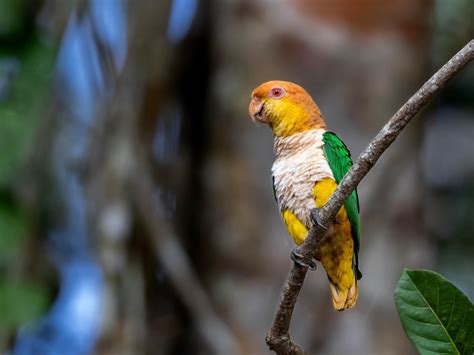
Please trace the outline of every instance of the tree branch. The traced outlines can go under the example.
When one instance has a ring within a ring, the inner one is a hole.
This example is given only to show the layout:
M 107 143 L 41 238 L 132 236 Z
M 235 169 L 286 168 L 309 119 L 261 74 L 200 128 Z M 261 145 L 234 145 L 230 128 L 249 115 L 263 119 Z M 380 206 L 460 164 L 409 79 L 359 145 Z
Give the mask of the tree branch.
M 447 82 L 471 62 L 474 58 L 474 40 L 472 40 L 454 56 L 425 83 L 396 113 L 386 124 L 362 153 L 342 180 L 329 200 L 319 212 L 318 220 L 319 224 L 311 228 L 300 250 L 303 260 L 307 265 L 312 260 L 319 241 L 323 238 L 329 225 L 350 194 L 375 164 L 382 154 L 394 141 L 400 133 L 417 113 L 426 105 L 429 100 L 445 86 Z M 304 350 L 290 341 L 289 329 L 293 311 L 307 272 L 308 268 L 294 264 L 291 269 L 281 293 L 280 300 L 272 325 L 265 339 L 271 350 L 278 354 L 292 354 L 296 355 L 305 354 Z

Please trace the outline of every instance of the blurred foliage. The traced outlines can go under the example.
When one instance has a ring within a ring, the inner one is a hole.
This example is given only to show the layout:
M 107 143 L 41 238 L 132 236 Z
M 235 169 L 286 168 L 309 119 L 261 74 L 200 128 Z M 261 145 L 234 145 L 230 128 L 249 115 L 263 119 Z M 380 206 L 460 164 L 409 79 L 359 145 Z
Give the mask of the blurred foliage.
M 2 316 L 0 324 L 0 329 L 8 332 L 28 323 L 28 322 L 44 313 L 47 307 L 49 299 L 49 295 L 45 287 L 37 283 L 30 281 L 16 281 L 8 280 L 0 280 L 0 293 L 3 297 L 0 297 L 0 312 Z
M 474 1 L 470 0 L 436 0 L 434 19 L 434 40 L 433 55 L 436 67 L 443 65 L 450 57 L 474 37 Z M 457 76 L 449 86 L 454 89 L 446 92 L 448 98 L 455 102 L 460 102 L 474 104 L 471 93 L 474 92 L 474 67 L 471 65 L 464 70 L 462 75 Z
M 474 328 L 474 306 L 466 295 L 450 282 L 438 274 L 431 271 L 419 270 L 409 270 L 405 269 L 397 285 L 395 293 L 395 299 L 400 318 L 406 333 L 421 354 L 472 354 L 474 350 L 474 339 L 471 335 Z
M 2 236 L 0 239 L 0 268 L 4 269 L 6 265 L 9 265 L 17 260 L 25 243 L 26 234 L 28 229 L 28 223 L 26 218 L 22 215 L 20 210 L 14 206 L 4 201 L 0 201 L 0 235 Z
M 24 29 L 25 23 L 28 18 L 27 13 L 28 15 L 33 1 L 27 0 L 0 0 L 0 38 L 13 38 L 21 35 Z
M 471 39 L 474 31 L 474 2 L 471 0 L 437 0 L 435 9 L 436 33 L 435 41 L 437 46 L 435 53 L 438 61 L 442 64 L 455 52 Z
M 27 238 L 30 227 L 27 219 L 20 208 L 2 198 L 0 201 L 0 276 L 0 313 L 2 316 L 0 319 L 0 329 L 7 332 L 14 329 L 28 321 L 40 315 L 45 310 L 49 300 L 48 288 L 43 285 L 37 284 L 34 280 L 18 278 L 16 274 L 17 269 L 21 267 L 22 254 L 26 250 L 25 246 L 29 240 Z
M 41 107 L 51 81 L 53 65 L 56 51 L 55 46 L 36 35 L 17 52 L 3 51 L 0 47 L 0 79 L 3 83 L 0 99 L 0 148 L 0 186 L 6 184 L 12 177 L 30 147 Z
M 20 203 L 16 202 L 11 188 L 15 182 L 14 177 L 18 175 L 18 171 L 32 149 L 34 134 L 51 83 L 56 47 L 42 35 L 41 31 L 34 28 L 30 20 L 34 2 L 23 0 L 0 0 L 0 193 L 0 331 L 0 336 L 40 315 L 44 311 L 49 300 L 48 288 L 35 282 L 33 277 L 25 272 L 25 253 L 29 250 L 28 246 L 31 227 Z

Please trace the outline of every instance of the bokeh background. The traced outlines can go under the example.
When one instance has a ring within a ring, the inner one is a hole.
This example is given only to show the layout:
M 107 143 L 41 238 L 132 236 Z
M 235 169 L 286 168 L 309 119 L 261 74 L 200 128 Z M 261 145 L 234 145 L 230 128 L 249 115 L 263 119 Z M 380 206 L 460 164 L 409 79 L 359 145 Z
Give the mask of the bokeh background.
M 470 0 L 357 0 L 0 0 L 0 353 L 16 355 L 155 354 L 269 354 L 264 341 L 289 267 L 292 244 L 286 233 L 273 200 L 270 171 L 273 158 L 271 130 L 253 125 L 247 114 L 250 91 L 264 80 L 281 79 L 301 83 L 316 99 L 331 129 L 339 134 L 356 158 L 384 123 L 437 68 L 474 36 L 474 2 Z M 449 278 L 474 299 L 474 66 L 465 70 L 409 126 L 360 185 L 362 237 L 360 297 L 356 309 L 340 313 L 333 312 L 326 277 L 321 269 L 308 275 L 292 323 L 292 338 L 312 354 L 415 354 L 415 350 L 404 335 L 394 306 L 393 291 L 403 267 L 432 269 Z

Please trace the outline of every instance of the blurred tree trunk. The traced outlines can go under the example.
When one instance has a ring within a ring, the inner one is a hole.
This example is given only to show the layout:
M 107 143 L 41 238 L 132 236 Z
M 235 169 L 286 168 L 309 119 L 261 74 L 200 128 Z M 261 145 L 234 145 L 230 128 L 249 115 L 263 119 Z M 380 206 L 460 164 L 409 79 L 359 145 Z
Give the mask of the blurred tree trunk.
M 199 26 L 195 26 L 191 36 L 175 48 L 165 36 L 170 11 L 168 3 L 141 2 L 130 8 L 129 19 L 131 24 L 128 60 L 123 74 L 117 78 L 117 89 L 112 98 L 104 104 L 93 149 L 93 159 L 88 171 L 91 224 L 108 282 L 106 323 L 100 349 L 103 354 L 130 353 L 169 354 L 195 353 L 197 349 L 206 349 L 196 330 L 194 321 L 180 300 L 180 295 L 175 292 L 154 253 L 150 235 L 144 229 L 130 203 L 131 186 L 134 160 L 137 154 L 135 143 L 148 153 L 148 160 L 154 164 L 157 197 L 163 200 L 168 210 L 163 212 L 177 227 L 187 251 L 201 273 L 206 273 L 201 257 L 202 243 L 199 223 L 201 187 L 200 169 L 206 142 L 205 108 L 207 103 L 209 72 L 209 19 L 205 5 L 198 14 Z M 115 231 L 109 220 L 131 221 L 123 230 Z

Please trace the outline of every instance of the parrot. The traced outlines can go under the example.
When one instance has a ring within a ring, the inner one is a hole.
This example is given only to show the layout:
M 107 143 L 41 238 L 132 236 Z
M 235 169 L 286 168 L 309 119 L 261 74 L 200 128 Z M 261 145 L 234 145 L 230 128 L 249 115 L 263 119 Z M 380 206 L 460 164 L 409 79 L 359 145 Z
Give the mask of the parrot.
M 252 91 L 249 107 L 249 112 L 253 122 L 268 124 L 274 134 L 274 152 L 276 158 L 271 169 L 274 195 L 287 231 L 297 246 L 303 243 L 312 224 L 311 209 L 321 209 L 335 190 L 338 184 L 353 164 L 349 150 L 339 137 L 326 129 L 326 124 L 319 108 L 305 89 L 295 83 L 284 81 L 270 81 L 262 84 Z M 338 212 L 325 237 L 320 242 L 314 256 L 316 260 L 320 261 L 327 274 L 334 310 L 341 311 L 352 308 L 356 303 L 358 295 L 357 281 L 362 277 L 359 267 L 358 255 L 360 242 L 359 202 L 356 188 Z M 297 255 L 293 251 L 292 259 L 298 263 Z

